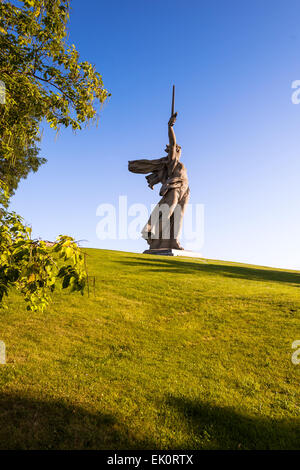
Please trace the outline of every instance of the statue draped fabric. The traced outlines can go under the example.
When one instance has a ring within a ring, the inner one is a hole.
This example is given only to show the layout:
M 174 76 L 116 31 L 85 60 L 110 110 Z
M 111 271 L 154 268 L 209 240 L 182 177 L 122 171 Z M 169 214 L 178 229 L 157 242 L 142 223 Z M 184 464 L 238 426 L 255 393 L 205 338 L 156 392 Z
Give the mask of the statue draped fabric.
M 153 211 L 147 223 L 142 231 L 142 236 L 147 240 L 150 249 L 183 249 L 179 243 L 179 237 L 181 229 L 185 207 L 188 202 L 190 193 L 186 168 L 179 160 L 181 155 L 181 147 L 176 144 L 176 139 L 173 127 L 177 116 L 177 112 L 171 116 L 168 125 L 169 143 L 166 147 L 167 156 L 157 159 L 150 160 L 144 159 L 129 161 L 128 168 L 130 172 L 141 174 L 147 174 L 146 178 L 149 186 L 152 190 L 155 184 L 161 183 L 160 196 L 162 197 Z

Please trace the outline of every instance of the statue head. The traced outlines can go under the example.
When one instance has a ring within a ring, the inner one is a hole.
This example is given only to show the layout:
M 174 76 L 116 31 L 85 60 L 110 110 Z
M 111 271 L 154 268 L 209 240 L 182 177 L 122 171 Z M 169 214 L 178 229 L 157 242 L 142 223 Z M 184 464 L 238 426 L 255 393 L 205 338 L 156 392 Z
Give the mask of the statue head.
M 179 160 L 181 156 L 181 146 L 177 144 L 176 145 L 176 159 Z M 166 153 L 169 153 L 170 147 L 167 143 L 165 150 Z

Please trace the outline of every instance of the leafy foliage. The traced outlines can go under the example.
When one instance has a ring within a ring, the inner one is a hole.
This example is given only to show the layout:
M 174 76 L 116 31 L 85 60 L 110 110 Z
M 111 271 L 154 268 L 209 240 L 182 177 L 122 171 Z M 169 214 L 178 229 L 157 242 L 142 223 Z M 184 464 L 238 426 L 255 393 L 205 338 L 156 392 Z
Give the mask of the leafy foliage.
M 0 305 L 4 296 L 8 294 L 9 288 L 15 287 L 22 293 L 27 303 L 27 310 L 42 310 L 49 302 L 51 293 L 60 281 L 64 289 L 70 287 L 70 290 L 83 292 L 86 280 L 86 275 L 84 255 L 72 237 L 60 235 L 54 245 L 49 248 L 44 241 L 31 239 L 31 228 L 25 226 L 20 216 L 13 212 L 9 212 L 3 208 L 1 214 L 0 237 Z M 1 201 L 7 197 L 2 189 Z
M 7 210 L 9 198 L 14 192 L 21 178 L 25 178 L 30 171 L 37 171 L 40 165 L 46 161 L 44 157 L 39 157 L 40 127 L 43 120 L 49 123 L 52 128 L 58 130 L 60 126 L 70 127 L 75 131 L 91 120 L 96 120 L 99 108 L 110 94 L 104 88 L 101 76 L 89 62 L 79 60 L 79 54 L 74 45 L 69 46 L 66 41 L 67 33 L 66 27 L 69 17 L 69 0 L 26 0 L 16 1 L 0 0 L 0 80 L 5 84 L 5 103 L 0 105 L 0 305 L 12 286 L 17 288 L 24 296 L 30 310 L 43 309 L 49 302 L 51 293 L 59 283 L 65 288 L 82 293 L 86 280 L 84 256 L 72 237 L 60 235 L 53 247 L 46 246 L 45 242 L 31 239 L 31 229 L 25 226 L 20 216 Z
M 62 125 L 66 127 L 71 126 L 73 130 L 80 129 L 83 124 L 96 118 L 98 108 L 109 95 L 103 86 L 102 77 L 88 61 L 79 61 L 79 54 L 74 45 L 68 46 L 66 42 L 66 27 L 69 16 L 69 0 L 24 0 L 18 2 L 0 1 L 0 78 L 4 83 L 6 88 L 5 105 L 0 105 L 0 177 L 8 186 L 11 195 L 15 189 L 20 179 L 26 177 L 30 171 L 36 171 L 40 165 L 47 160 L 38 156 L 41 120 L 45 119 L 53 129 L 57 129 Z

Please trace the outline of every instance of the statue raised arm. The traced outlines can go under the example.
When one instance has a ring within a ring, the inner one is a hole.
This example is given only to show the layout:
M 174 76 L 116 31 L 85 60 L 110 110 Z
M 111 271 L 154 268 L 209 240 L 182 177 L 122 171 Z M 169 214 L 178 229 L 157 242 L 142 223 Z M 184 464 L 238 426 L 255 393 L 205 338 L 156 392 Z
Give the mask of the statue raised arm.
M 164 150 L 168 156 L 153 160 L 144 159 L 129 161 L 128 170 L 134 173 L 139 173 L 148 174 L 146 178 L 149 186 L 152 190 L 155 184 L 160 183 L 162 184 L 160 192 L 161 199 L 153 211 L 147 223 L 142 231 L 142 235 L 147 241 L 150 246 L 150 250 L 165 249 L 182 249 L 178 240 L 181 228 L 184 210 L 189 198 L 189 191 L 187 174 L 185 166 L 180 162 L 181 148 L 177 143 L 175 133 L 173 128 L 178 114 L 174 112 L 174 86 L 173 88 L 172 113 L 168 123 L 168 131 L 169 143 Z M 161 217 L 162 209 L 164 210 L 164 218 Z

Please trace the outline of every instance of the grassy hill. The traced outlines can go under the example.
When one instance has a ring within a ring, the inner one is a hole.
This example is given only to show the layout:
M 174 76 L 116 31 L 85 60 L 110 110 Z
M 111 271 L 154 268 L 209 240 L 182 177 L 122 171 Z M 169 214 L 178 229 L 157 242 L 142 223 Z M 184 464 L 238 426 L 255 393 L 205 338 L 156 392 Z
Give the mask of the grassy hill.
M 11 296 L 9 309 L 0 312 L 0 339 L 6 343 L 8 364 L 0 366 L 0 448 L 36 449 L 147 449 L 293 449 L 300 448 L 300 367 L 291 363 L 292 342 L 300 338 L 300 273 L 208 260 L 172 258 L 90 249 L 87 249 L 89 274 L 96 277 L 95 293 L 91 285 L 89 297 L 57 291 L 49 309 L 43 313 L 28 313 L 21 297 Z

